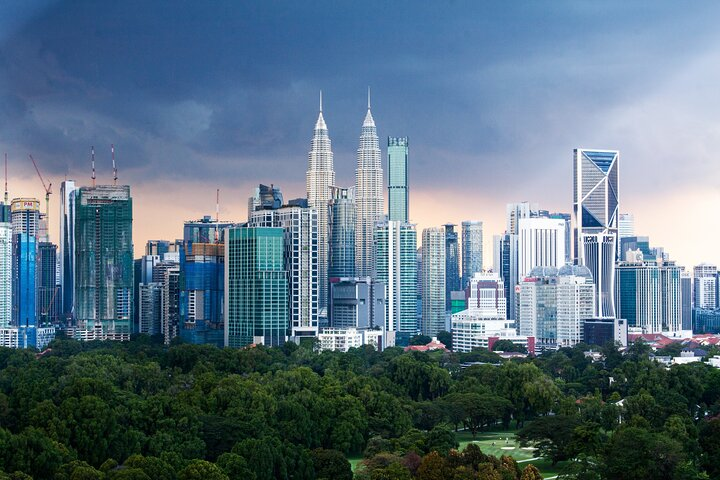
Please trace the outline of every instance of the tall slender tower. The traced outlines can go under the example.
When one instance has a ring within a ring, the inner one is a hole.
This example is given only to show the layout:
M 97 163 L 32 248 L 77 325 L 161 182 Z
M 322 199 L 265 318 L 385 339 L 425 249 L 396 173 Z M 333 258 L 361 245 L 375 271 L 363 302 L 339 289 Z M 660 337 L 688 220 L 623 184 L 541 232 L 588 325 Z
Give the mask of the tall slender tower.
M 383 195 L 383 179 L 379 141 L 375 123 L 371 113 L 370 92 L 368 88 L 368 109 L 362 128 L 357 156 L 356 185 L 357 221 L 356 234 L 356 270 L 358 276 L 373 276 L 375 268 L 374 259 L 374 231 L 377 222 L 382 220 L 384 204 Z
M 318 222 L 318 266 L 319 308 L 321 312 L 326 310 L 327 306 L 328 276 L 328 215 L 329 209 L 328 205 L 331 198 L 331 191 L 330 186 L 335 184 L 335 175 L 333 163 L 333 155 L 327 127 L 323 117 L 322 108 L 322 92 L 320 92 L 320 104 L 319 115 L 314 129 L 314 133 L 308 158 L 308 170 L 306 174 L 306 182 L 308 206 L 317 210 Z

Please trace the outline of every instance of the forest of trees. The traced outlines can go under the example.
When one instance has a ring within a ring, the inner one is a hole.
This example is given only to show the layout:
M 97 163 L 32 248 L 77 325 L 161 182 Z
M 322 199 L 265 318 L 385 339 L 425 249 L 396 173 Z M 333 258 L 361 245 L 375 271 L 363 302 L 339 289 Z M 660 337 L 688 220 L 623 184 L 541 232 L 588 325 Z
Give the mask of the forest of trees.
M 442 352 L 407 352 L 395 347 L 379 353 L 368 347 L 344 353 L 313 351 L 312 346 L 260 347 L 238 350 L 181 344 L 166 347 L 142 336 L 126 343 L 79 342 L 57 338 L 46 353 L 0 349 L 0 471 L 0 479 L 126 480 L 321 479 L 396 480 L 525 480 L 541 478 L 535 466 L 486 455 L 474 444 L 458 453 L 456 431 L 463 428 L 474 434 L 486 429 L 518 428 L 521 442 L 537 447 L 539 454 L 562 467 L 561 478 L 639 480 L 720 478 L 720 371 L 702 363 L 664 367 L 648 359 L 646 345 L 634 344 L 623 355 L 612 344 L 603 348 L 604 362 L 591 362 L 582 345 L 527 360 L 502 361 L 495 353 L 481 350 L 465 354 Z M 348 458 L 363 457 L 353 474 Z

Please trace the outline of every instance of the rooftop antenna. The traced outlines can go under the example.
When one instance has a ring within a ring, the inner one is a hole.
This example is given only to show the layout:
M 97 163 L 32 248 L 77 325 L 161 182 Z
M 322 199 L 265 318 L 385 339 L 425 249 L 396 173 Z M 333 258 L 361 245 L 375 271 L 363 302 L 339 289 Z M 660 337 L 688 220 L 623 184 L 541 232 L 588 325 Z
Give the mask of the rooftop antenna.
M 96 187 L 96 183 L 95 162 L 95 155 L 94 146 L 91 146 L 91 154 L 92 174 L 91 178 L 92 180 L 92 187 Z
M 115 155 L 114 144 L 111 144 L 112 161 L 113 169 L 113 175 L 114 175 L 113 179 L 113 183 L 114 187 L 117 183 L 118 178 L 116 164 L 115 159 Z
M 4 154 L 5 164 L 5 183 L 4 198 L 4 202 L 7 206 L 8 202 L 8 185 L 7 160 L 7 153 Z
M 368 110 L 372 109 L 371 108 L 371 101 L 370 88 L 368 85 Z
M 319 110 L 321 114 L 323 109 L 322 94 L 322 90 L 320 90 L 320 95 Z
M 219 187 L 216 191 L 216 220 L 215 239 L 215 243 L 217 244 L 219 240 L 219 231 L 218 233 L 219 227 L 219 199 L 220 191 Z

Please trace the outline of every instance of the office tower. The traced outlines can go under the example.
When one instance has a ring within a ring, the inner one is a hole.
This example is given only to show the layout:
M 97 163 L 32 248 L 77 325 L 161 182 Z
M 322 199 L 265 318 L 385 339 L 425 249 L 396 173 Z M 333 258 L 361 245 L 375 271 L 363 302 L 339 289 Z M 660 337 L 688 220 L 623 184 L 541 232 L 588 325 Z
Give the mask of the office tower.
M 581 266 L 566 265 L 559 268 L 552 266 L 540 266 L 533 268 L 520 284 L 518 331 L 522 335 L 535 337 L 539 349 L 553 349 L 575 345 L 583 340 L 583 325 L 585 321 L 594 317 L 595 291 L 591 274 L 587 267 Z
M 374 281 L 369 277 L 363 278 L 334 278 L 330 285 L 329 310 L 329 321 L 332 328 L 339 328 L 370 329 L 375 328 L 385 331 L 386 322 L 385 317 L 386 312 L 385 295 L 386 288 L 384 283 Z
M 132 331 L 133 307 L 133 255 L 132 232 L 132 202 L 129 185 L 100 185 L 92 187 L 80 187 L 75 194 L 75 268 L 74 289 L 76 329 L 75 336 L 84 340 L 98 339 L 119 340 L 129 340 Z
M 518 234 L 518 223 L 521 218 L 530 218 L 539 216 L 539 209 L 537 203 L 521 202 L 517 203 L 511 203 L 506 205 L 506 234 Z
M 37 317 L 39 325 L 49 325 L 57 323 L 60 303 L 60 296 L 59 292 L 60 288 L 57 283 L 57 246 L 49 242 L 39 242 L 37 249 Z
M 280 208 L 283 204 L 283 196 L 279 187 L 275 187 L 274 185 L 267 186 L 267 185 L 260 184 L 255 189 L 254 193 L 248 200 L 248 219 L 255 210 L 266 209 L 273 209 Z
M 408 158 L 409 146 L 407 137 L 388 137 L 388 219 L 392 221 L 409 222 L 409 201 L 408 178 Z
M 527 346 L 527 337 L 518 337 L 513 321 L 506 319 L 506 304 L 504 296 L 505 289 L 503 281 L 497 273 L 491 272 L 480 272 L 474 274 L 468 285 L 468 294 L 467 309 L 454 313 L 451 318 L 453 341 L 453 351 L 468 352 L 477 347 L 489 348 L 494 340 L 504 339 Z
M 165 345 L 170 344 L 171 340 L 179 335 L 179 326 L 180 322 L 179 309 L 180 284 L 179 281 L 180 273 L 179 264 L 172 261 L 172 265 L 165 269 L 162 282 L 162 307 L 161 328 Z
M 573 209 L 574 229 L 574 248 L 576 264 L 588 266 L 594 278 L 597 293 L 596 308 L 596 317 L 615 318 L 614 297 L 614 271 L 617 252 L 619 185 L 619 155 L 619 151 L 601 150 L 575 149 L 573 155 L 574 199 Z
M 152 335 L 162 335 L 162 295 L 163 285 L 160 283 L 151 282 L 149 283 L 143 283 L 139 284 L 138 295 L 139 300 L 138 303 L 138 332 L 143 334 Z
M 446 265 L 445 269 L 446 275 L 446 310 L 450 311 L 451 303 L 451 292 L 461 290 L 461 286 L 460 269 L 459 265 L 460 255 L 458 237 L 458 233 L 454 230 L 455 224 L 444 224 L 445 242 L 445 257 Z
M 10 326 L 12 318 L 12 287 L 13 267 L 12 226 L 9 221 L 0 222 L 0 328 L 4 329 Z
M 623 347 L 628 346 L 628 327 L 627 320 L 623 319 L 589 319 L 584 322 L 583 329 L 583 342 L 588 345 L 605 346 L 608 342 L 612 342 Z
M 681 316 L 682 330 L 691 332 L 693 331 L 692 318 L 692 303 L 693 299 L 692 290 L 692 278 L 691 274 L 683 269 L 680 274 L 681 290 L 681 294 L 682 314 Z
M 357 277 L 374 276 L 375 265 L 373 255 L 374 232 L 376 223 L 383 219 L 383 178 L 381 160 L 381 153 L 375 123 L 371 113 L 369 95 L 368 96 L 368 110 L 362 128 L 359 147 L 357 151 L 356 189 L 357 220 L 355 249 L 356 247 L 356 267 Z
M 468 221 L 462 221 L 461 227 L 462 237 L 462 279 L 461 288 L 466 288 L 474 274 L 483 271 L 483 223 L 480 221 Z
M 396 332 L 396 338 L 402 344 L 417 332 L 417 238 L 415 226 L 411 224 L 394 221 L 386 221 L 377 224 L 375 234 L 376 281 L 386 285 L 386 330 L 390 332 Z
M 331 199 L 329 205 L 329 257 L 328 278 L 354 277 L 356 273 L 355 266 L 355 243 L 356 209 L 354 189 L 350 188 L 331 187 Z
M 37 242 L 36 237 L 27 233 L 13 233 L 12 252 L 13 272 L 12 286 L 13 294 L 13 325 L 19 327 L 32 328 L 36 326 L 36 308 Z M 18 227 L 14 226 L 13 230 Z
M 424 229 L 422 235 L 422 289 L 423 293 L 422 304 L 422 334 L 435 337 L 439 331 L 446 330 L 445 320 L 446 306 L 446 276 L 445 229 L 434 227 Z
M 216 222 L 209 216 L 204 216 L 201 220 L 185 221 L 183 230 L 184 235 L 179 254 L 179 333 L 184 342 L 196 344 L 212 344 L 219 347 L 224 346 L 224 321 L 225 289 L 224 285 L 225 249 L 225 230 L 235 224 L 230 221 Z
M 466 291 L 452 291 L 451 294 L 451 308 L 450 313 L 453 314 L 467 309 L 468 308 L 466 295 Z
M 643 333 L 680 332 L 682 328 L 682 304 L 681 267 L 676 266 L 673 262 L 664 262 L 660 259 L 645 259 L 643 254 L 640 250 L 627 252 L 624 260 L 617 263 L 616 271 L 617 278 L 616 287 L 617 316 L 627 320 L 629 327 L 642 328 Z
M 308 206 L 317 212 L 317 270 L 319 290 L 318 307 L 324 312 L 327 307 L 328 277 L 328 238 L 329 234 L 328 227 L 328 205 L 331 198 L 330 186 L 335 185 L 335 176 L 331 143 L 323 116 L 322 109 L 322 92 L 320 98 L 320 109 L 314 132 L 310 151 L 308 155 L 308 169 L 306 175 L 306 187 Z
M 517 278 L 522 279 L 535 267 L 541 267 L 548 266 L 559 267 L 565 264 L 565 221 L 561 219 L 543 218 L 521 218 L 518 222 L 518 265 Z
M 625 213 L 620 213 L 618 217 L 618 238 L 621 239 L 635 236 L 634 222 L 634 218 L 633 214 Z
M 59 278 L 61 287 L 62 299 L 61 311 L 64 322 L 73 315 L 74 297 L 75 231 L 75 192 L 76 188 L 73 180 L 66 180 L 62 182 L 60 190 L 60 208 L 59 225 L 60 229 L 59 248 Z
M 422 318 L 422 250 L 419 246 L 416 251 L 416 331 L 421 332 Z
M 154 255 L 161 256 L 165 254 L 170 253 L 178 254 L 182 246 L 183 242 L 180 240 L 171 241 L 167 240 L 147 240 L 145 248 L 145 255 Z
M 694 298 L 694 308 L 712 309 L 717 307 L 717 275 L 718 271 L 716 265 L 707 263 L 702 263 L 693 268 Z
M 567 213 L 548 213 L 547 218 L 562 220 L 565 222 L 565 263 L 573 263 L 572 252 L 572 218 L 571 214 Z
M 33 198 L 17 198 L 12 200 L 11 207 L 11 217 L 13 230 L 13 234 L 24 233 L 37 238 L 40 225 L 40 212 L 39 208 L 40 204 L 38 200 Z
M 281 228 L 240 226 L 228 228 L 225 242 L 225 295 L 226 303 L 224 329 L 225 339 L 225 346 L 236 348 L 254 344 L 273 346 L 281 345 L 285 342 L 289 330 L 288 273 L 285 267 L 284 250 L 285 231 Z
M 296 206 L 287 206 L 273 210 L 258 210 L 252 213 L 247 227 L 273 227 L 282 228 L 284 232 L 284 255 L 285 269 L 288 273 L 289 291 L 288 304 L 291 332 L 292 337 L 317 337 L 319 326 L 319 276 L 318 213 L 316 209 L 303 206 L 305 202 L 296 202 Z

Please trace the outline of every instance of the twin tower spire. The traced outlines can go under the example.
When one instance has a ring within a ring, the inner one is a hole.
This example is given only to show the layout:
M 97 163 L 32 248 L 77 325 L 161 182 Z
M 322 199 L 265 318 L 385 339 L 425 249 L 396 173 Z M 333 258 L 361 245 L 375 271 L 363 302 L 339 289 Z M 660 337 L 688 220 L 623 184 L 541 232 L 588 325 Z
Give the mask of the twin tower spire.
M 368 87 L 367 112 L 362 126 L 359 146 L 357 152 L 357 163 L 355 183 L 356 215 L 355 265 L 358 276 L 373 276 L 375 268 L 373 253 L 373 238 L 375 223 L 383 219 L 383 182 L 380 147 L 375 124 L 371 111 L 370 89 Z M 318 278 L 320 293 L 320 310 L 327 308 L 328 279 L 327 275 L 328 261 L 328 204 L 331 198 L 331 186 L 336 186 L 331 142 L 323 115 L 323 99 L 320 91 L 319 113 L 308 157 L 308 169 L 306 175 L 307 198 L 309 206 L 318 209 Z

